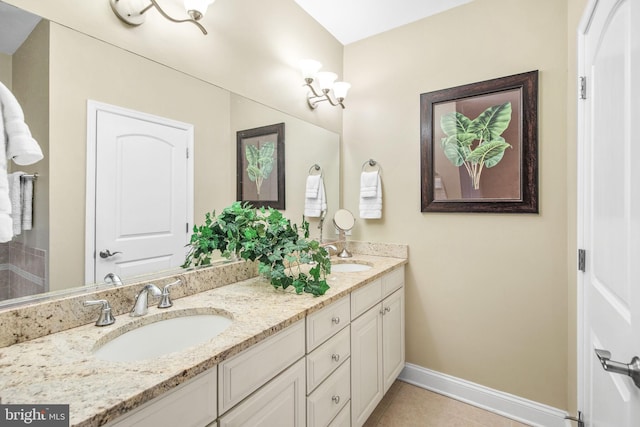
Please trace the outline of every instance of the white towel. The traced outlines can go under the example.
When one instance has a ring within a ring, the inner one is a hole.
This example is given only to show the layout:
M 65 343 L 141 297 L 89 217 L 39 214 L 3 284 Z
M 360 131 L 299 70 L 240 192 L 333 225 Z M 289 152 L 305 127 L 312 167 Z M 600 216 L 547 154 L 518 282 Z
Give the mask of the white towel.
M 308 197 L 307 194 L 313 194 L 307 191 L 305 193 L 305 200 L 304 217 L 321 217 L 324 211 L 326 211 L 327 207 L 324 183 L 323 179 L 321 175 L 310 175 L 307 179 L 307 190 L 309 187 L 309 181 L 318 181 L 316 197 Z
M 33 199 L 33 179 L 23 179 L 22 182 L 22 230 L 31 230 L 32 228 Z
M 9 174 L 9 195 L 11 203 L 11 212 L 13 235 L 16 236 L 22 233 L 22 193 L 21 184 L 22 180 L 19 178 L 25 173 L 23 172 L 20 171 Z
M 5 147 L 7 158 L 13 160 L 15 164 L 23 165 L 27 165 L 35 163 L 43 158 L 41 148 L 32 136 L 28 126 L 25 124 L 23 111 L 15 97 L 4 84 L 0 83 L 0 103 L 4 125 L 4 132 L 6 136 Z
M 360 202 L 359 205 L 360 217 L 363 219 L 380 219 L 382 216 L 382 191 L 380 175 L 377 170 L 374 172 L 362 172 L 361 177 Z M 372 183 L 372 178 L 375 181 Z
M 321 175 L 309 175 L 306 180 L 305 197 L 308 198 L 314 199 L 318 197 L 318 193 L 320 186 L 320 184 L 322 177 Z
M 376 197 L 378 191 L 379 179 L 379 171 L 374 171 L 372 172 L 362 172 L 360 180 L 360 196 L 366 198 Z

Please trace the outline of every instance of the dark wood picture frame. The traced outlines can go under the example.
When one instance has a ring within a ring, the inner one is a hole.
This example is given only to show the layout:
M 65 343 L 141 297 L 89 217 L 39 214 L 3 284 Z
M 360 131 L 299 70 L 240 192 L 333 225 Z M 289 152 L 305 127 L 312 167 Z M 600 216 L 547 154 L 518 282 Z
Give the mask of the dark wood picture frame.
M 538 93 L 538 70 L 426 93 L 420 94 L 421 156 L 421 212 L 538 213 L 538 132 L 537 115 Z M 482 156 L 482 149 L 471 155 L 484 139 L 473 135 L 485 135 L 484 142 L 491 143 L 493 148 Z
M 284 147 L 285 131 L 285 123 L 279 123 L 271 125 L 239 131 L 237 133 L 237 200 L 247 202 L 255 207 L 271 207 L 275 209 L 284 210 L 286 205 L 285 196 L 285 151 Z

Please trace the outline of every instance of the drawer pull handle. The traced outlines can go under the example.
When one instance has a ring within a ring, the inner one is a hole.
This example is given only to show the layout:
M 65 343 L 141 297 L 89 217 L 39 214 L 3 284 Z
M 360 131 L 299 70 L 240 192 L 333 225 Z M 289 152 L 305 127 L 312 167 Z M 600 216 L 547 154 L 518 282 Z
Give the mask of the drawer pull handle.
M 339 395 L 335 395 L 333 396 L 332 397 L 332 401 L 337 404 L 340 402 L 340 397 Z
M 391 307 L 388 306 L 384 308 L 385 313 L 389 312 L 391 311 Z
M 337 316 L 336 316 L 332 318 L 332 323 L 336 324 L 336 325 L 340 323 L 340 318 Z
M 338 362 L 340 359 L 340 355 L 338 354 L 332 354 L 331 358 L 332 358 L 333 361 Z

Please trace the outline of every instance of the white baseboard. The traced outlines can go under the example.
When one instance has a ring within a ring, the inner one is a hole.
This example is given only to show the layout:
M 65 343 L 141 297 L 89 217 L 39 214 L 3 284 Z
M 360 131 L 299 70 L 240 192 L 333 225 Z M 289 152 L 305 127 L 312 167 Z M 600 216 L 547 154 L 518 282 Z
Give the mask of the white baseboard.
M 483 386 L 464 380 L 415 365 L 407 363 L 397 379 L 438 393 L 503 416 L 535 427 L 572 427 L 571 422 L 563 417 L 568 415 L 565 411 Z

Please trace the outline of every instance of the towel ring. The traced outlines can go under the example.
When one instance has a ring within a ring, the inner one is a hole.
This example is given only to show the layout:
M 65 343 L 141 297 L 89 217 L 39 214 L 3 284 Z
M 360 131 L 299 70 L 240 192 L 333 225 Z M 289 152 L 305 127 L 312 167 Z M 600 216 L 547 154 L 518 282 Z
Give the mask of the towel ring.
M 313 170 L 314 171 L 318 172 L 319 170 L 319 175 L 323 176 L 323 172 L 321 168 L 318 164 L 315 164 L 311 166 L 308 172 L 309 175 L 312 175 Z
M 362 166 L 362 171 L 365 171 L 367 166 L 374 167 L 376 167 L 379 172 L 382 170 L 381 165 L 374 160 L 372 159 L 368 159 L 370 160 L 365 161 Z

